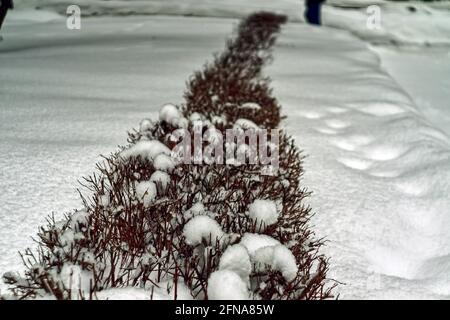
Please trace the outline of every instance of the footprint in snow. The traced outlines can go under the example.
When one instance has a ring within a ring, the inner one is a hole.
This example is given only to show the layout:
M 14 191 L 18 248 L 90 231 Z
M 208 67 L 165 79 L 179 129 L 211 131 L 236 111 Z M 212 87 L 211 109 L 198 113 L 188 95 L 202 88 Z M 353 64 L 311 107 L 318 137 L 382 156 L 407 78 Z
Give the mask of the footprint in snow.
M 367 145 L 373 141 L 373 138 L 367 136 L 361 135 L 349 135 L 351 136 L 346 136 L 333 139 L 331 141 L 332 144 L 341 149 L 348 151 L 354 151 L 359 147 Z
M 323 117 L 324 115 L 321 113 L 316 111 L 306 110 L 299 110 L 296 112 L 299 116 L 312 120 L 319 119 Z
M 378 161 L 388 161 L 397 159 L 403 155 L 406 151 L 404 148 L 398 147 L 391 145 L 381 145 L 377 146 L 373 146 L 367 149 L 364 153 L 364 154 L 368 159 Z
M 336 119 L 327 119 L 326 121 L 325 119 L 325 124 L 329 127 L 333 129 L 344 129 L 349 127 L 350 125 L 350 124 L 342 120 Z
M 337 161 L 347 167 L 356 170 L 361 171 L 366 170 L 371 167 L 372 162 L 364 159 L 352 158 L 338 158 Z

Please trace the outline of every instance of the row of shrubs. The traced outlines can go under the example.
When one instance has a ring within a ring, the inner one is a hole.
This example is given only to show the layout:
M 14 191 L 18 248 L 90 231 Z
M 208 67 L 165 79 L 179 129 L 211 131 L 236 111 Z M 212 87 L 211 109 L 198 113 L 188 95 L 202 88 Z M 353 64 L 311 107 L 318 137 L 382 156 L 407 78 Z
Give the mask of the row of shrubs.
M 135 288 L 147 293 L 150 299 L 207 299 L 230 298 L 225 287 L 222 296 L 212 279 L 230 279 L 232 284 L 234 274 L 240 275 L 246 286 L 245 297 L 251 299 L 324 299 L 333 297 L 334 283 L 327 280 L 328 260 L 319 252 L 323 241 L 316 239 L 308 224 L 311 212 L 303 200 L 310 194 L 301 183 L 302 170 L 302 157 L 292 138 L 280 131 L 279 146 L 279 169 L 276 175 L 262 175 L 263 165 L 246 163 L 239 165 L 180 163 L 171 158 L 169 153 L 178 142 L 172 132 L 182 129 L 192 133 L 194 124 L 202 123 L 202 130 L 213 128 L 223 133 L 242 119 L 264 129 L 277 129 L 281 119 L 279 102 L 272 95 L 269 79 L 261 75 L 262 67 L 271 60 L 271 52 L 282 24 L 286 22 L 286 17 L 263 12 L 251 15 L 240 23 L 235 37 L 227 41 L 224 51 L 189 79 L 185 96 L 185 103 L 179 106 L 166 105 L 161 112 L 159 121 L 144 120 L 139 129 L 129 134 L 129 145 L 108 157 L 97 166 L 96 173 L 84 180 L 83 209 L 65 215 L 61 222 L 50 217 L 46 226 L 40 228 L 37 250 L 28 249 L 21 254 L 26 270 L 24 276 L 9 272 L 3 276 L 15 298 L 53 297 L 59 299 L 91 299 L 115 297 L 107 294 L 113 289 Z M 286 248 L 295 261 L 295 272 L 287 278 L 285 267 L 272 256 L 263 263 L 241 243 L 253 236 L 264 247 L 264 241 L 278 244 Z M 276 205 L 277 222 L 269 224 L 257 220 L 249 214 L 250 207 L 257 202 Z M 198 241 L 194 241 L 188 228 L 194 226 L 199 235 Z M 238 262 L 232 263 L 234 253 L 244 248 L 244 256 L 237 254 Z M 230 270 L 228 274 L 219 271 Z

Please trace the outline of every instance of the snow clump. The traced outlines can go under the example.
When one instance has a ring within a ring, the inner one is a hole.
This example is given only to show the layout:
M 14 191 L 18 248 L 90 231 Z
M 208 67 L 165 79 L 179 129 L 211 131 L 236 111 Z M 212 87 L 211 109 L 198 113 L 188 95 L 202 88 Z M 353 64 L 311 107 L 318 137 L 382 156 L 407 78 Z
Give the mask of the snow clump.
M 183 128 L 187 127 L 187 123 L 188 123 L 187 119 L 185 119 L 179 110 L 175 105 L 171 104 L 165 104 L 161 109 L 159 113 L 159 118 L 161 122 L 165 122 L 173 126 L 174 127 L 179 127 Z
M 136 186 L 136 195 L 138 199 L 142 201 L 145 207 L 149 206 L 155 199 L 157 195 L 157 189 L 155 183 L 151 181 L 141 181 L 143 182 L 139 182 Z
M 224 238 L 224 233 L 221 227 L 217 221 L 213 219 L 208 216 L 200 215 L 196 216 L 186 223 L 183 230 L 183 234 L 186 240 L 186 243 L 192 246 L 195 246 L 202 243 L 203 241 L 210 242 L 220 241 Z
M 159 155 L 155 157 L 153 164 L 154 168 L 161 171 L 170 172 L 175 168 L 175 162 L 172 157 L 165 154 L 159 154 Z
M 170 149 L 164 144 L 157 140 L 143 140 L 138 142 L 134 145 L 129 148 L 122 151 L 119 155 L 122 158 L 126 160 L 133 157 L 141 157 L 142 159 L 146 159 L 152 162 L 158 155 L 163 154 L 170 155 L 171 153 Z
M 248 251 L 251 257 L 253 256 L 258 249 L 265 247 L 272 246 L 281 245 L 281 243 L 277 240 L 267 235 L 258 234 L 250 233 L 245 233 L 240 242 Z
M 256 251 L 253 256 L 253 260 L 257 265 L 257 269 L 261 271 L 265 270 L 266 266 L 270 266 L 273 270 L 280 271 L 283 276 L 287 281 L 291 281 L 296 278 L 297 273 L 298 269 L 295 258 L 291 251 L 283 245 L 277 245 L 273 246 L 263 247 L 257 250 Z
M 277 223 L 279 215 L 275 202 L 270 200 L 261 200 L 257 199 L 249 207 L 249 217 L 256 223 L 257 229 L 262 225 L 268 226 Z
M 211 300 L 249 300 L 249 293 L 246 282 L 244 282 L 238 274 L 232 271 L 228 270 L 220 270 L 212 273 L 209 278 L 208 283 L 208 298 Z
M 234 272 L 240 276 L 244 281 L 248 282 L 249 276 L 252 270 L 252 266 L 249 255 L 247 250 L 244 246 L 240 244 L 236 244 L 228 247 L 222 255 L 220 260 L 219 269 L 222 270 L 229 270 Z

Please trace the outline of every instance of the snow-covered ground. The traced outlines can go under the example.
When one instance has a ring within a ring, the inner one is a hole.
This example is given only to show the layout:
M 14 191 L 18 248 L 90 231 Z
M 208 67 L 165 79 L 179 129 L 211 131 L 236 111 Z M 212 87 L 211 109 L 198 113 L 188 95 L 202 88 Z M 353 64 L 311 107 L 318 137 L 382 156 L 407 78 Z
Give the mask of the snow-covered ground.
M 444 5 L 425 4 L 417 1 L 396 2 L 381 0 L 328 0 L 325 4 L 323 10 L 323 25 L 349 30 L 361 38 L 380 43 L 435 45 L 450 45 L 450 10 L 446 10 Z M 45 10 L 51 10 L 65 15 L 68 5 L 80 5 L 82 15 L 88 16 L 109 15 L 155 15 L 159 14 L 193 16 L 241 18 L 256 10 L 267 10 L 285 14 L 289 17 L 290 21 L 304 21 L 304 0 L 260 0 L 256 1 L 242 0 L 190 0 L 184 1 L 174 0 L 14 0 L 18 8 L 39 8 Z
M 448 48 L 442 46 L 445 28 L 431 38 L 430 43 L 439 44 L 440 48 L 414 51 L 392 47 L 373 47 L 346 31 L 324 27 L 317 28 L 291 22 L 284 27 L 275 51 L 274 64 L 265 70 L 274 80 L 275 94 L 279 99 L 287 116 L 284 126 L 306 152 L 304 184 L 315 193 L 309 201 L 317 214 L 313 220 L 318 236 L 329 239 L 324 251 L 332 259 L 330 276 L 347 284 L 339 287 L 342 298 L 448 298 L 450 294 L 450 198 L 449 79 L 450 57 Z M 65 20 L 45 11 L 40 12 L 15 10 L 3 32 L 5 40 L 0 43 L 0 179 L 0 273 L 21 267 L 17 251 L 33 243 L 30 238 L 53 210 L 58 217 L 65 211 L 78 207 L 77 179 L 92 172 L 100 154 L 107 154 L 126 141 L 126 131 L 136 126 L 143 117 L 154 117 L 162 103 L 181 101 L 186 78 L 215 52 L 222 49 L 225 36 L 230 34 L 238 20 L 204 17 L 141 16 L 84 18 L 81 31 L 66 30 Z M 295 1 L 281 1 L 283 10 L 288 10 L 301 21 L 301 14 L 292 10 Z M 256 8 L 243 1 L 245 5 L 240 13 L 214 14 L 220 16 L 240 16 Z M 394 29 L 383 36 L 387 43 L 400 33 Z M 424 28 L 420 26 L 416 43 L 423 44 Z M 340 24 L 354 33 L 362 27 Z M 371 34 L 357 32 L 359 37 L 373 41 Z M 258 8 L 271 9 L 269 1 L 262 1 Z M 128 1 L 106 1 L 115 5 Z
M 286 126 L 309 156 L 305 162 L 305 185 L 315 191 L 310 203 L 317 213 L 314 219 L 319 235 L 326 236 L 329 241 L 326 251 L 332 259 L 332 276 L 348 285 L 340 287 L 342 298 L 417 298 L 445 296 L 449 294 L 449 268 L 450 238 L 448 233 L 450 200 L 448 196 L 450 187 L 450 139 L 437 125 L 433 125 L 404 90 L 385 72 L 380 69 L 380 60 L 364 43 L 343 32 L 335 32 L 325 28 L 310 28 L 296 24 L 289 24 L 281 35 L 273 66 L 267 71 L 274 79 L 275 92 L 288 115 Z M 448 73 L 434 82 L 447 81 Z
M 450 86 L 450 51 L 448 47 L 423 49 L 415 47 L 409 48 L 387 47 L 372 47 L 381 58 L 383 66 L 408 93 L 414 101 L 418 108 L 431 123 L 436 127 L 444 131 L 450 136 L 450 117 L 449 108 Z

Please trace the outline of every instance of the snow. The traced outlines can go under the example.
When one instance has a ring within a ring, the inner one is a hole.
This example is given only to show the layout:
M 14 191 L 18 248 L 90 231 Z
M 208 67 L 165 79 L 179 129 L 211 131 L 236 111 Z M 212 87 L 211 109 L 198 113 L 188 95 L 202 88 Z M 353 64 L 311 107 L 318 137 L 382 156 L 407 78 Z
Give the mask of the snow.
M 204 206 L 201 202 L 195 202 L 192 207 L 184 213 L 184 217 L 185 219 L 189 219 L 196 216 L 200 215 L 204 215 L 208 213 L 207 212 Z
M 323 24 L 328 26 L 335 27 L 350 31 L 359 37 L 374 43 L 412 45 L 432 45 L 441 46 L 450 44 L 450 12 L 443 10 L 437 10 L 422 2 L 412 1 L 399 2 L 391 1 L 354 1 L 330 0 L 327 5 L 323 7 Z M 380 20 L 379 27 L 371 26 L 370 16 L 379 11 Z M 376 9 L 368 8 L 372 5 L 376 5 Z M 349 2 L 353 10 L 348 9 Z
M 220 270 L 212 273 L 208 280 L 208 298 L 211 300 L 248 300 L 250 295 L 248 291 L 247 284 L 248 283 L 244 282 L 238 274 L 232 271 L 228 270 Z
M 176 106 L 172 104 L 165 104 L 161 109 L 159 115 L 159 117 L 160 121 L 165 122 L 173 126 L 174 127 L 183 128 L 187 128 L 188 124 L 188 120 L 183 117 L 182 114 Z
M 166 190 L 170 182 L 170 177 L 166 172 L 160 171 L 158 170 L 153 173 L 150 178 L 149 181 L 153 182 L 156 184 L 160 183 L 164 191 L 165 190 Z
M 154 159 L 153 165 L 156 170 L 158 170 L 166 172 L 171 172 L 175 167 L 175 162 L 172 158 L 171 156 L 164 154 L 158 154 Z
M 448 65 L 449 13 L 434 8 L 426 21 L 424 4 L 420 4 L 418 14 L 403 14 L 406 4 L 383 3 L 382 32 L 376 34 L 365 29 L 365 9 L 345 9 L 329 2 L 324 13 L 324 23 L 344 30 L 291 23 L 285 26 L 275 49 L 274 64 L 263 71 L 273 79 L 274 92 L 287 116 L 282 125 L 308 156 L 304 163 L 305 173 L 302 185 L 314 192 L 308 201 L 315 213 L 312 223 L 318 237 L 326 237 L 327 244 L 323 251 L 330 259 L 330 277 L 345 283 L 338 290 L 342 299 L 450 298 L 450 236 L 449 232 L 450 146 L 448 118 Z M 146 17 L 105 17 L 84 19 L 81 31 L 67 31 L 64 19 L 42 18 L 47 13 L 27 13 L 27 18 L 15 19 L 21 13 L 20 8 L 8 15 L 2 34 L 4 38 L 0 45 L 0 93 L 2 98 L 0 112 L 0 166 L 0 204 L 0 273 L 21 267 L 17 251 L 33 245 L 31 238 L 50 212 L 56 212 L 56 218 L 80 205 L 76 191 L 77 179 L 91 173 L 99 154 L 108 154 L 126 143 L 125 132 L 136 126 L 142 118 L 158 118 L 157 106 L 167 101 L 181 101 L 186 79 L 210 57 L 212 52 L 221 50 L 225 38 L 238 21 L 230 19 L 156 16 Z M 298 1 L 262 2 L 224 1 L 212 13 L 205 0 L 197 15 L 243 16 L 255 8 L 274 8 L 289 11 L 293 21 L 301 21 L 301 6 Z M 265 235 L 245 234 L 240 242 L 253 258 L 259 248 L 265 254 L 280 242 Z M 136 149 L 123 151 L 130 156 L 142 155 L 152 160 L 159 154 L 167 154 L 167 150 L 148 141 L 140 141 Z M 92 11 L 112 7 L 118 12 L 130 3 L 126 1 L 93 1 Z M 117 297 L 147 296 L 147 292 L 133 289 L 111 289 L 124 294 Z M 367 41 L 380 44 L 391 43 L 409 45 L 405 48 L 368 46 Z M 242 280 L 236 272 L 225 269 L 242 287 Z M 47 0 L 45 8 L 66 8 Z M 184 12 L 198 8 L 188 4 Z M 216 221 L 208 220 L 209 229 Z M 430 48 L 416 47 L 428 43 Z
M 4 39 L 0 44 L 0 134 L 0 190 L 0 274 L 12 269 L 22 269 L 20 256 L 16 253 L 29 246 L 36 247 L 31 237 L 36 235 L 38 226 L 45 224 L 45 217 L 54 212 L 57 219 L 81 205 L 76 188 L 81 177 L 92 174 L 96 162 L 101 160 L 100 154 L 107 155 L 116 150 L 118 145 L 126 145 L 126 132 L 137 127 L 142 119 L 158 119 L 158 106 L 168 101 L 181 101 L 187 79 L 195 67 L 202 65 L 212 52 L 221 50 L 225 37 L 232 32 L 234 21 L 208 18 L 148 17 L 104 18 L 83 19 L 81 31 L 70 31 L 65 28 L 65 18 L 46 22 L 16 21 L 8 18 L 21 11 L 18 5 L 7 18 L 1 32 Z M 5 287 L 0 283 L 3 293 Z
M 248 251 L 251 257 L 255 254 L 257 250 L 266 247 L 281 245 L 281 243 L 277 240 L 267 235 L 261 234 L 247 233 L 246 232 L 241 239 L 240 244 L 244 246 Z
M 445 135 L 450 136 L 450 114 L 448 111 L 448 103 L 450 95 L 450 79 L 448 76 L 450 73 L 450 56 L 448 48 L 429 48 L 424 51 L 416 48 L 407 48 L 401 49 L 393 47 L 379 46 L 370 47 L 381 57 L 382 66 L 407 92 L 418 107 L 417 111 L 422 113 L 425 118 L 431 122 L 431 126 L 440 129 L 442 133 L 437 135 L 445 139 Z
M 204 243 L 202 241 L 214 243 L 223 240 L 224 234 L 222 230 L 220 225 L 213 219 L 208 216 L 203 215 L 199 215 L 194 217 L 186 223 L 183 230 L 183 234 L 186 239 L 186 243 L 192 246 L 194 246 Z
M 63 17 L 59 14 L 55 12 L 44 10 L 24 9 L 24 8 L 20 10 L 20 4 L 19 6 L 19 10 L 15 9 L 16 10 L 10 10 L 7 15 L 8 17 L 7 23 L 17 23 L 44 22 L 48 22 L 58 20 L 63 20 Z M 16 1 L 14 1 L 14 2 L 16 6 Z
M 450 139 L 437 125 L 430 121 L 411 97 L 383 68 L 381 59 L 365 42 L 359 41 L 349 34 L 326 28 L 316 28 L 290 24 L 285 27 L 279 39 L 274 62 L 266 71 L 273 78 L 274 92 L 288 116 L 284 123 L 285 130 L 292 134 L 308 156 L 304 163 L 305 174 L 303 184 L 314 192 L 308 201 L 315 213 L 312 223 L 318 236 L 329 240 L 323 252 L 331 259 L 329 276 L 345 283 L 339 290 L 342 299 L 360 298 L 377 299 L 447 298 L 450 294 L 450 275 L 442 271 L 448 263 L 450 240 L 448 231 L 450 200 Z M 448 74 L 438 73 L 434 79 L 427 75 L 431 86 L 448 82 Z M 419 70 L 407 65 L 411 73 L 422 74 Z
M 151 119 L 143 119 L 140 123 L 139 127 L 139 131 L 142 133 L 152 130 L 154 128 L 155 124 Z
M 287 281 L 292 281 L 296 277 L 298 270 L 296 263 L 295 257 L 289 249 L 282 245 L 277 245 L 271 246 L 262 247 L 255 251 L 252 258 L 252 261 L 257 264 L 258 271 L 264 271 L 266 265 L 270 266 L 272 270 L 276 270 L 281 272 L 284 277 Z
M 275 224 L 278 220 L 278 216 L 279 216 L 275 202 L 270 200 L 265 200 L 257 199 L 250 205 L 249 210 L 249 216 L 256 224 L 258 228 L 260 227 L 269 226 Z
M 159 283 L 151 289 L 147 289 L 134 287 L 116 288 L 110 288 L 100 291 L 96 293 L 96 299 L 101 300 L 170 300 L 174 300 L 175 296 L 175 291 L 173 287 L 169 286 L 169 284 L 165 282 Z M 177 300 L 193 300 L 189 290 L 184 283 L 179 282 L 177 285 L 177 289 L 176 296 Z
M 156 140 L 141 140 L 136 143 L 123 151 L 118 155 L 124 159 L 128 159 L 134 157 L 141 157 L 142 159 L 146 159 L 152 161 L 156 159 L 160 154 L 170 155 L 171 152 L 169 148 L 162 143 Z M 166 159 L 161 159 L 161 165 L 166 164 Z
M 144 289 L 138 288 L 128 287 L 126 288 L 112 288 L 100 291 L 96 293 L 96 298 L 99 300 L 151 300 L 151 292 Z M 165 298 L 158 295 L 154 295 L 153 298 L 155 300 L 168 300 L 166 299 L 157 299 L 160 298 Z
M 250 120 L 246 119 L 237 119 L 234 124 L 233 127 L 233 129 L 239 129 L 248 130 L 252 129 L 256 130 L 259 128 L 255 123 Z
M 143 182 L 139 182 L 136 186 L 136 194 L 137 198 L 143 202 L 144 206 L 148 206 L 156 199 L 157 193 L 157 189 L 155 183 L 151 181 L 141 181 Z
M 221 270 L 229 270 L 234 272 L 240 276 L 243 281 L 248 282 L 250 274 L 252 270 L 252 266 L 249 255 L 247 250 L 244 246 L 240 244 L 236 244 L 228 247 L 222 255 L 220 259 L 219 268 Z
M 79 299 L 89 296 L 90 288 L 92 282 L 93 276 L 92 272 L 84 271 L 81 266 L 66 263 L 62 267 L 59 276 L 61 280 L 64 287 L 71 289 L 72 299 Z M 79 295 L 82 294 L 82 296 Z
M 178 123 L 180 122 L 181 118 L 183 118 L 181 113 L 175 105 L 171 104 L 165 104 L 161 109 L 159 115 L 160 122 L 161 121 L 163 121 L 168 123 L 175 127 L 178 127 Z

